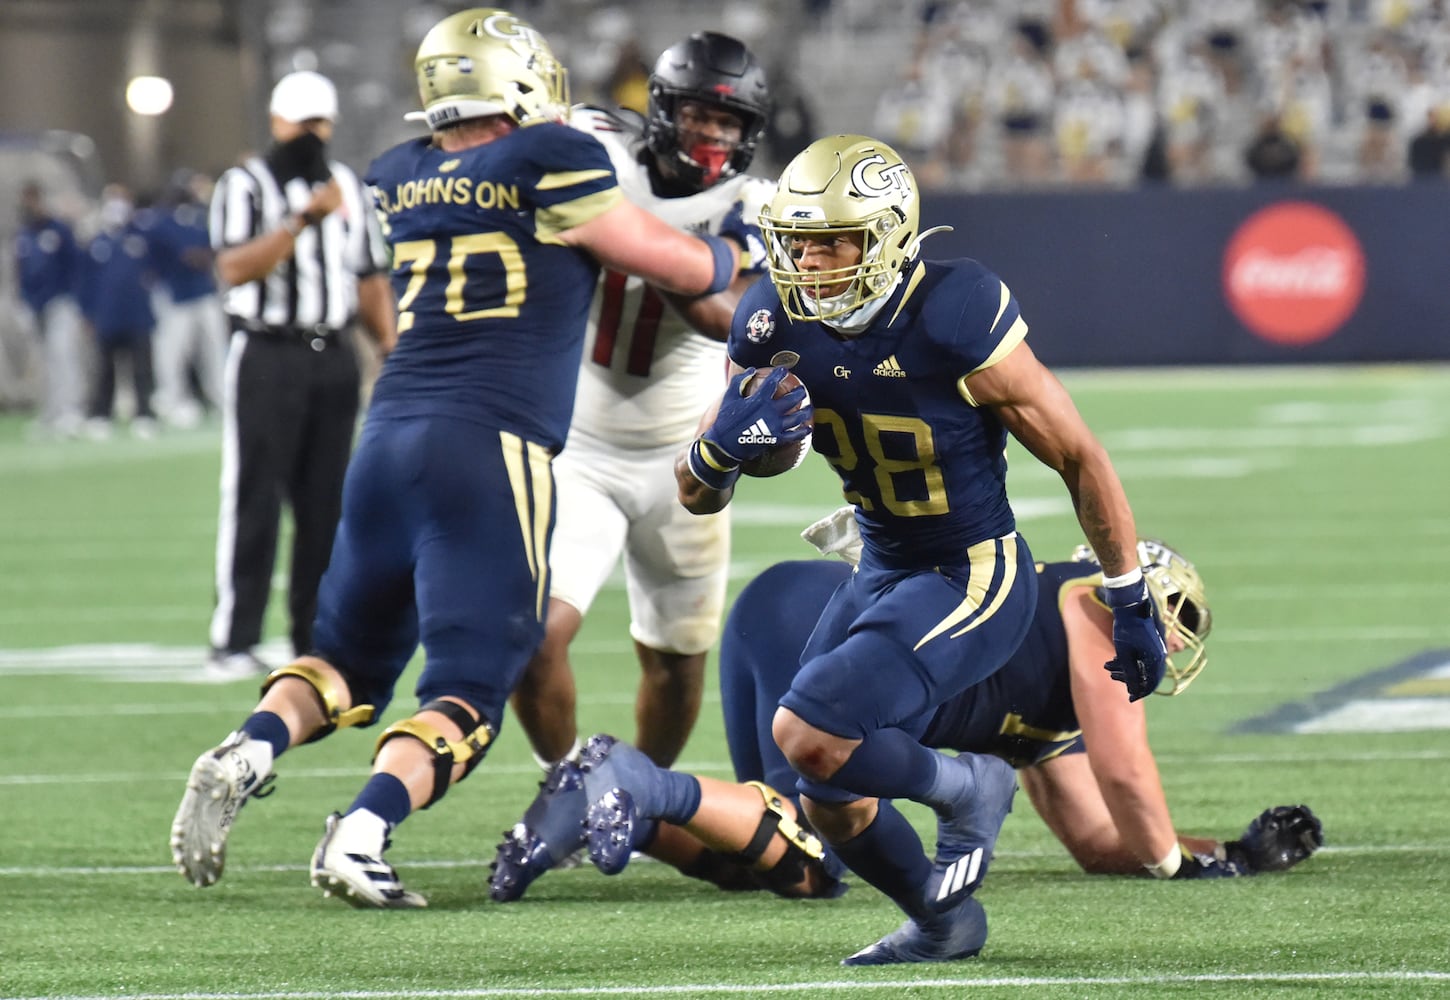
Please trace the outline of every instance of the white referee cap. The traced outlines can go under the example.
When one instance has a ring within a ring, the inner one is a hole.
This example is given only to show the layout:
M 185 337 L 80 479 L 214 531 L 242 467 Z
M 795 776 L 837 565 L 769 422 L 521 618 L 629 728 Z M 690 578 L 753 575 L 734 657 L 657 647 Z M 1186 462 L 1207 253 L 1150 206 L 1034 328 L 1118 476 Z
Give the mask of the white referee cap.
M 336 120 L 338 116 L 338 97 L 336 89 L 332 82 L 320 74 L 312 71 L 295 71 L 284 76 L 276 84 L 271 94 L 270 113 L 287 121 L 295 123 L 316 119 Z

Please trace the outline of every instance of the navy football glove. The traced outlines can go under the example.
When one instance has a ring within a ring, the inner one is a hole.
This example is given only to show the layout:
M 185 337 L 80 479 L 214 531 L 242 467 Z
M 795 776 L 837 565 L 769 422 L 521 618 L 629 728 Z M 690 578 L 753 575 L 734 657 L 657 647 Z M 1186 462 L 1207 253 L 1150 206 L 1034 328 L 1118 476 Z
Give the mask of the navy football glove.
M 804 387 L 800 386 L 776 398 L 776 389 L 789 372 L 787 368 L 777 365 L 762 381 L 757 391 L 745 396 L 746 383 L 756 374 L 756 369 L 750 368 L 734 377 L 726 390 L 714 423 L 702 434 L 702 439 L 736 464 L 759 457 L 778 445 L 801 440 L 810 433 L 813 413 Z
M 717 235 L 728 238 L 739 244 L 742 249 L 739 260 L 739 271 L 744 272 L 764 272 L 766 257 L 766 249 L 761 230 L 758 225 L 746 221 L 744 214 L 744 201 L 738 201 L 722 221 Z
M 1167 653 L 1161 633 L 1157 613 L 1145 582 L 1141 580 L 1136 583 L 1121 587 L 1103 587 L 1105 600 L 1113 615 L 1113 640 L 1116 656 L 1104 666 L 1114 678 L 1126 686 L 1132 702 L 1141 699 L 1152 693 L 1164 677 L 1167 663 Z
M 1278 806 L 1267 810 L 1253 820 L 1239 839 L 1225 843 L 1222 852 L 1227 859 L 1253 873 L 1285 871 L 1309 857 L 1323 845 L 1322 824 L 1308 806 Z
M 741 463 L 758 457 L 781 444 L 798 441 L 810 434 L 813 411 L 803 385 L 775 398 L 775 391 L 789 370 L 780 365 L 771 371 L 751 395 L 744 395 L 748 382 L 757 373 L 755 368 L 748 369 L 732 378 L 723 396 L 714 423 L 692 444 L 688 457 L 691 473 L 709 487 L 722 491 L 729 488 L 739 477 Z
M 1254 873 L 1229 860 L 1224 860 L 1211 855 L 1200 855 L 1184 850 L 1182 864 L 1172 878 L 1177 880 L 1196 879 L 1211 879 L 1247 876 Z

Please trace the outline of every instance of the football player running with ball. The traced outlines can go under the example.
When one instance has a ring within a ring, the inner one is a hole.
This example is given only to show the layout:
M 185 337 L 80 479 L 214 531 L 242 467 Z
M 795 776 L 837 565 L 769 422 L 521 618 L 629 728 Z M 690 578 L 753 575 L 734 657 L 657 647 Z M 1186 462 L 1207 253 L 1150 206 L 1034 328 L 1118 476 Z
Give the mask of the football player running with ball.
M 567 651 L 599 590 L 623 557 L 634 644 L 642 672 L 635 708 L 636 746 L 662 765 L 676 760 L 700 713 L 707 652 L 716 640 L 725 600 L 730 542 L 728 513 L 693 518 L 676 500 L 672 472 L 675 455 L 693 438 L 702 400 L 718 395 L 725 363 L 724 343 L 739 295 L 764 273 L 764 245 L 751 238 L 751 257 L 726 293 L 688 301 L 611 268 L 601 272 L 594 297 L 567 449 L 554 464 L 558 501 L 545 640 L 513 695 L 512 706 L 542 766 L 577 751 L 576 691 Z M 727 220 L 753 219 L 775 190 L 772 181 L 745 174 L 767 123 L 770 99 L 764 71 L 746 46 L 728 35 L 703 31 L 679 41 L 660 56 L 650 77 L 647 119 L 586 107 L 575 108 L 571 123 L 595 136 L 608 151 L 626 198 L 682 229 L 716 233 Z
M 321 589 L 313 653 L 269 674 L 259 704 L 238 730 L 196 761 L 171 831 L 172 858 L 189 881 L 206 887 L 222 874 L 227 839 L 239 808 L 268 784 L 275 758 L 292 747 L 380 717 L 421 640 L 427 660 L 417 684 L 418 711 L 382 731 L 371 776 L 346 812 L 330 816 L 311 863 L 312 883 L 360 907 L 424 907 L 383 857 L 391 832 L 413 811 L 435 803 L 479 764 L 498 730 L 508 695 L 542 638 L 555 501 L 551 464 L 568 431 L 591 295 L 601 266 L 637 275 L 682 296 L 726 290 L 739 271 L 739 246 L 718 236 L 685 234 L 624 199 L 609 155 L 595 138 L 564 123 L 568 108 L 566 74 L 536 29 L 504 10 L 480 7 L 438 21 L 420 43 L 415 68 L 429 134 L 384 152 L 367 171 L 391 246 L 400 339 L 383 367 L 346 481 L 343 514 Z
M 971 754 L 950 756 L 918 742 L 939 705 L 1001 669 L 1028 631 L 1036 601 L 1037 575 L 1007 498 L 1005 444 L 1009 433 L 1063 478 L 1086 537 L 1102 563 L 1106 602 L 1114 611 L 1114 657 L 1107 666 L 1135 700 L 1152 692 L 1165 671 L 1165 648 L 1138 560 L 1134 515 L 1108 456 L 1059 382 L 1031 352 L 1017 302 L 1000 278 L 975 260 L 920 260 L 919 193 L 910 169 L 890 146 L 864 136 L 840 135 L 817 140 L 787 165 L 762 220 L 771 280 L 752 287 L 736 312 L 728 344 L 732 379 L 712 422 L 676 464 L 680 500 L 697 514 L 720 510 L 732 497 L 741 465 L 814 418 L 813 447 L 836 469 L 864 536 L 860 565 L 827 606 L 802 657 L 804 664 L 773 718 L 773 736 L 796 773 L 805 816 L 848 868 L 889 897 L 908 917 L 899 929 L 844 960 L 851 965 L 960 959 L 977 954 L 988 936 L 985 912 L 973 895 L 1014 790 L 1013 770 L 998 758 Z M 765 390 L 742 396 L 741 385 L 759 368 L 789 364 L 810 395 L 809 404 Z M 909 822 L 891 803 L 906 798 L 932 807 L 941 819 L 934 861 Z

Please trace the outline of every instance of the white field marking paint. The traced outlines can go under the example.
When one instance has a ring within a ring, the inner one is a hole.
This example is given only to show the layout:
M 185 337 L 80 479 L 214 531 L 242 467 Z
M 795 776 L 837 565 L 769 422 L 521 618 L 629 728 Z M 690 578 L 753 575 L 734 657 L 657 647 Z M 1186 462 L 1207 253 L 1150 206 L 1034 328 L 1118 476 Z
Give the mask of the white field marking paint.
M 36 878 L 125 877 L 168 875 L 176 872 L 175 866 L 165 865 L 57 866 L 41 865 L 0 866 L 0 877 Z M 1314 856 L 1371 856 L 1409 854 L 1438 855 L 1450 848 L 1450 844 L 1346 845 L 1327 845 L 1319 849 Z M 492 856 L 462 859 L 411 859 L 406 863 L 409 869 L 447 870 L 469 870 L 487 867 L 492 861 Z M 1061 861 L 1070 864 L 1069 856 L 1061 848 L 1038 851 L 1005 851 L 995 848 L 991 860 L 1017 862 Z M 227 865 L 228 874 L 282 874 L 308 871 L 309 865 L 293 863 L 277 864 Z M 577 871 L 584 875 L 591 871 L 586 865 L 571 869 L 559 869 L 558 873 Z M 647 855 L 630 861 L 631 867 L 639 862 L 658 863 Z
M 1421 389 L 1427 394 L 1437 391 L 1450 376 L 1450 365 L 1417 363 L 1370 365 L 1349 369 L 1333 365 L 1247 366 L 1212 366 L 1080 369 L 1065 370 L 1058 375 L 1070 387 L 1117 392 L 1124 389 L 1174 391 L 1190 389 L 1205 391 L 1216 396 L 1242 391 L 1258 394 L 1267 388 L 1281 388 L 1367 386 L 1390 386 L 1398 390 Z
M 1214 634 L 1211 639 L 1215 645 L 1359 641 L 1364 642 L 1377 642 L 1391 640 L 1425 640 L 1437 643 L 1450 641 L 1450 625 L 1373 626 L 1323 626 L 1300 628 L 1256 629 L 1237 629 L 1231 634 Z
M 881 981 L 837 980 L 798 981 L 793 983 L 743 984 L 638 985 L 543 988 L 533 987 L 438 990 L 350 991 L 340 990 L 231 992 L 131 993 L 0 997 L 0 1000 L 492 1000 L 496 998 L 555 996 L 563 997 L 718 996 L 815 993 L 825 990 L 871 993 L 898 992 L 905 988 L 920 990 L 960 990 L 1109 986 L 1154 986 L 1186 984 L 1321 983 L 1427 983 L 1450 982 L 1450 970 L 1391 970 L 1385 971 L 1304 973 L 1273 971 L 1187 975 L 1056 977 L 907 978 Z
M 1287 452 L 1262 452 L 1253 455 L 1209 454 L 1193 456 L 1122 458 L 1115 452 L 1113 463 L 1121 478 L 1132 481 L 1197 479 L 1235 479 L 1284 467 L 1291 463 Z M 1033 486 L 1052 484 L 1062 485 L 1057 473 L 1038 462 L 1014 462 L 1008 474 L 1009 496 L 1014 487 L 1026 483 Z M 1011 504 L 1017 509 L 1018 501 L 1014 499 Z
M 1375 585 L 1347 583 L 1307 581 L 1307 585 L 1294 587 L 1272 586 L 1234 585 L 1231 594 L 1232 601 L 1253 602 L 1280 601 L 1291 602 L 1301 607 L 1310 602 L 1326 599 L 1363 601 L 1417 599 L 1427 599 L 1450 595 L 1450 577 L 1442 581 L 1428 581 L 1412 583 L 1384 583 Z
M 1165 428 L 1144 428 L 1106 432 L 1102 435 L 1104 444 L 1112 455 L 1128 451 L 1168 451 L 1179 453 L 1186 449 L 1244 450 L 1267 449 L 1282 451 L 1314 447 L 1336 448 L 1367 447 L 1417 443 L 1439 439 L 1445 435 L 1446 427 L 1436 423 L 1388 423 L 1365 426 L 1305 427 L 1276 426 L 1232 429 L 1195 427 Z
M 0 465 L 9 474 L 53 471 L 77 468 L 113 467 L 119 465 L 134 467 L 139 463 L 201 453 L 219 453 L 220 443 L 218 430 L 202 429 L 192 432 L 169 430 L 153 440 L 137 441 L 123 437 L 102 443 L 83 441 L 45 442 L 12 442 L 0 444 Z
M 1293 733 L 1409 732 L 1450 729 L 1450 698 L 1435 698 L 1374 698 L 1350 701 L 1320 713 L 1314 717 L 1291 727 Z
M 1327 763 L 1367 764 L 1439 761 L 1450 760 L 1450 751 L 1425 750 L 1397 752 L 1296 754 L 1156 754 L 1160 764 L 1201 766 L 1222 764 L 1271 765 L 1288 768 L 1297 765 L 1321 766 Z M 184 781 L 186 774 L 155 771 L 77 774 L 0 774 L 0 787 L 59 787 L 90 784 L 143 784 Z M 330 780 L 365 777 L 370 773 L 367 767 L 353 768 L 303 769 L 285 771 L 285 780 Z M 733 768 L 727 761 L 677 761 L 676 769 L 686 773 L 733 774 Z M 536 777 L 539 773 L 535 764 L 491 764 L 489 773 L 500 776 L 526 775 Z

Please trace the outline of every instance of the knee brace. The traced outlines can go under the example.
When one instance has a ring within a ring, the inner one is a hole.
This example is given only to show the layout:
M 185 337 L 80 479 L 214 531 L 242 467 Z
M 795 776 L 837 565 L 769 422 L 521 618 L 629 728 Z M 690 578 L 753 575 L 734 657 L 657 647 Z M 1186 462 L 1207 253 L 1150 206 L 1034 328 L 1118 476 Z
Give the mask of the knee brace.
M 486 720 L 476 719 L 470 710 L 452 701 L 438 699 L 420 706 L 418 712 L 435 711 L 448 717 L 464 734 L 460 741 L 451 741 L 436 728 L 414 716 L 395 723 L 383 731 L 376 744 L 374 760 L 386 742 L 396 737 L 407 736 L 416 739 L 433 751 L 434 785 L 431 796 L 422 808 L 428 808 L 444 796 L 452 783 L 452 771 L 455 764 L 463 764 L 465 769 L 459 780 L 463 780 L 480 763 L 496 734 L 494 727 Z
M 760 822 L 748 845 L 733 857 L 737 860 L 752 867 L 757 863 L 777 833 L 786 840 L 786 851 L 773 867 L 760 873 L 766 887 L 778 893 L 788 886 L 793 886 L 803 878 L 809 862 L 821 860 L 824 854 L 823 842 L 785 812 L 783 799 L 776 790 L 762 782 L 752 781 L 745 784 L 756 789 L 762 796 L 764 809 Z
M 339 697 L 333 679 L 319 670 L 307 664 L 295 662 L 271 671 L 260 685 L 262 694 L 283 677 L 292 676 L 303 680 L 312 688 L 326 719 L 324 726 L 309 737 L 305 742 L 312 742 L 323 738 L 338 729 L 367 724 L 374 720 L 375 710 L 373 704 L 355 705 L 346 710 L 341 710 Z M 351 703 L 351 688 L 348 692 Z

